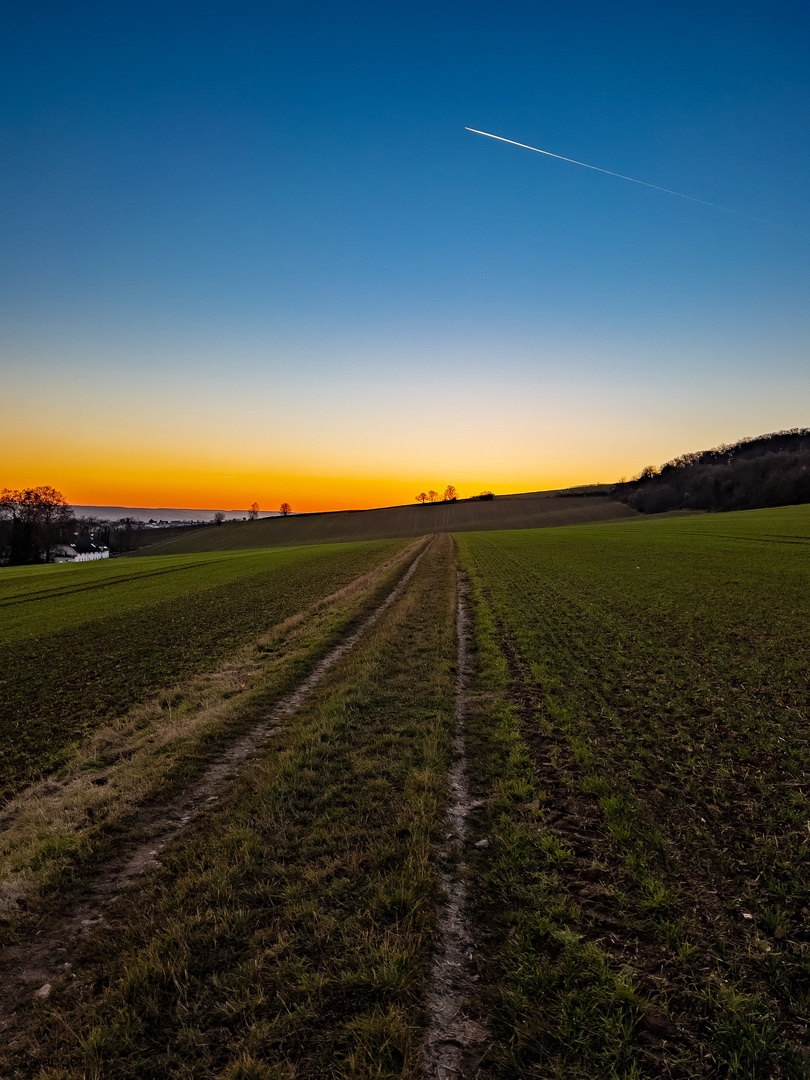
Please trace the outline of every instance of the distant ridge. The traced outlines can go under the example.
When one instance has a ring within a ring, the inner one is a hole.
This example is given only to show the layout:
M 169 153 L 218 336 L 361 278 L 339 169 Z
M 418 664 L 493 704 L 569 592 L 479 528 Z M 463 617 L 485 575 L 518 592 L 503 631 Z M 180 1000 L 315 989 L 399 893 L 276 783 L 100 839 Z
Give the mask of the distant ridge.
M 174 521 L 212 521 L 215 513 L 222 512 L 228 521 L 242 520 L 248 516 L 249 510 L 232 510 L 222 511 L 218 509 L 149 507 L 72 505 L 76 517 L 90 516 L 113 520 L 129 517 L 139 521 L 159 520 Z M 498 499 L 527 499 L 546 498 L 557 495 L 607 495 L 612 485 L 592 484 L 566 489 L 557 489 L 502 495 Z M 360 513 L 414 509 L 413 504 L 404 504 L 355 510 L 349 508 L 333 511 L 292 512 L 291 517 L 331 514 Z M 282 517 L 279 511 L 259 511 L 259 519 Z M 461 499 L 459 504 L 468 503 L 469 499 Z
M 304 514 L 261 521 L 235 521 L 221 526 L 188 530 L 189 535 L 153 544 L 138 551 L 139 555 L 160 555 L 367 540 L 424 535 L 428 533 L 567 526 L 633 518 L 637 512 L 602 494 L 585 497 L 544 492 L 496 497 L 490 501 L 465 500 L 454 503 L 397 506 L 370 510 L 351 510 Z
M 128 517 L 138 521 L 160 520 L 173 521 L 212 521 L 215 513 L 222 512 L 226 515 L 226 520 L 240 520 L 248 516 L 249 510 L 231 510 L 180 508 L 152 507 L 102 506 L 73 505 L 72 509 L 77 517 L 91 516 L 112 520 Z M 277 511 L 259 511 L 260 518 L 279 516 Z

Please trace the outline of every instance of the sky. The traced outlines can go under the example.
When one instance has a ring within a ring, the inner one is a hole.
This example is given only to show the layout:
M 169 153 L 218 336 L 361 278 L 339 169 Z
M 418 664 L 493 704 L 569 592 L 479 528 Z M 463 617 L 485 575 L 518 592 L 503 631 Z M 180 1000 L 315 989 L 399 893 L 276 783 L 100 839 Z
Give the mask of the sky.
M 617 480 L 682 453 L 775 430 L 810 425 L 810 140 L 810 10 L 804 2 L 435 2 L 104 2 L 7 6 L 0 55 L 0 488 L 52 484 L 75 504 L 277 508 L 283 499 L 300 511 L 390 505 L 452 482 L 463 496 L 487 489 L 502 493 Z M 738 211 L 729 213 L 471 133 L 467 125 Z

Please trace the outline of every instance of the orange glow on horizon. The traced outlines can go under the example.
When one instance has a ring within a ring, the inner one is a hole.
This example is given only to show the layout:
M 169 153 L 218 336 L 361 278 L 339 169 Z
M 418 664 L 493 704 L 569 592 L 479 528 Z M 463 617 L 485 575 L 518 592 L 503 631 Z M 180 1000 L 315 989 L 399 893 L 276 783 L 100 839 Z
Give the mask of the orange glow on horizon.
M 617 438 L 614 419 L 603 410 L 594 417 L 584 411 L 577 428 L 560 418 L 521 413 L 517 404 L 509 410 L 470 405 L 434 415 L 403 410 L 401 415 L 370 407 L 357 414 L 317 413 L 269 427 L 252 416 L 231 415 L 221 420 L 185 411 L 173 421 L 168 414 L 149 424 L 126 411 L 95 414 L 92 400 L 56 416 L 42 416 L 36 428 L 25 422 L 23 412 L 11 413 L 1 454 L 0 487 L 20 488 L 48 484 L 61 491 L 71 505 L 245 511 L 256 501 L 262 512 L 276 511 L 286 501 L 299 513 L 413 504 L 419 492 L 454 485 L 463 499 L 491 489 L 496 495 L 556 489 L 582 484 L 615 481 L 649 464 L 662 462 L 681 449 L 677 441 L 667 446 L 666 435 L 641 429 L 631 441 Z M 586 439 L 580 431 L 589 425 Z
M 328 374 L 312 381 L 306 369 L 278 394 L 260 372 L 251 372 L 250 393 L 243 380 L 230 377 L 226 363 L 215 379 L 207 367 L 185 376 L 180 368 L 139 373 L 134 362 L 121 386 L 102 366 L 83 373 L 60 369 L 44 380 L 37 365 L 21 367 L 8 395 L 0 446 L 0 489 L 52 485 L 73 505 L 244 511 L 257 501 L 261 512 L 272 512 L 286 501 L 299 513 L 413 504 L 419 492 L 454 485 L 463 499 L 491 489 L 496 495 L 614 482 L 687 451 L 786 426 L 774 407 L 771 420 L 736 418 L 719 425 L 710 395 L 703 413 L 677 427 L 664 421 L 656 404 L 658 391 L 641 382 L 633 392 L 603 379 L 570 386 L 560 380 L 530 381 L 477 375 L 466 382 L 444 375 L 424 384 L 402 373 L 365 384 Z M 671 396 L 680 416 L 690 412 L 689 390 Z
M 434 489 L 441 494 L 448 483 L 454 483 L 462 499 L 488 489 L 500 494 L 552 489 L 597 481 L 584 475 L 512 476 L 479 480 L 450 476 L 425 481 L 376 478 L 332 477 L 297 475 L 278 476 L 255 474 L 216 477 L 203 473 L 113 473 L 61 466 L 56 468 L 17 469 L 0 477 L 0 487 L 19 488 L 50 484 L 61 491 L 71 505 L 246 510 L 256 501 L 262 512 L 277 511 L 282 501 L 289 502 L 296 512 L 322 512 L 349 509 L 368 509 L 414 502 L 419 492 Z

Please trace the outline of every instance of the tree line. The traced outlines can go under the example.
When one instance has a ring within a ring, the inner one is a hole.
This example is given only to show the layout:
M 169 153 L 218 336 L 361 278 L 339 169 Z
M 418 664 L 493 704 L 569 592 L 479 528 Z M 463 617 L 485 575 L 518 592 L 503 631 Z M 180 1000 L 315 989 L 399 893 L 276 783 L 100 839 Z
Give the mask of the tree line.
M 259 519 L 260 508 L 258 502 L 253 502 L 245 520 L 255 521 Z M 227 514 L 223 511 L 216 511 L 212 519 L 215 525 L 220 525 L 227 520 Z M 293 511 L 291 506 L 288 502 L 284 502 L 279 506 L 279 511 L 282 516 L 287 516 Z
M 422 504 L 440 501 L 445 503 L 458 501 L 459 496 L 456 488 L 453 484 L 448 484 L 441 498 L 438 492 L 431 490 L 427 492 L 420 492 L 415 498 L 416 501 Z M 490 491 L 484 491 L 476 496 L 472 496 L 472 500 L 487 500 L 494 499 L 494 494 Z
M 723 444 L 708 450 L 685 454 L 660 466 L 647 466 L 633 480 L 621 482 L 611 490 L 612 497 L 643 513 L 658 513 L 676 509 L 719 511 L 750 509 L 810 502 L 810 428 L 797 428 L 740 440 L 733 444 Z
M 136 550 L 160 538 L 165 538 L 188 526 L 166 526 L 156 537 L 153 525 L 128 516 L 115 520 L 92 516 L 77 517 L 61 492 L 49 485 L 22 489 L 3 488 L 0 492 L 0 564 L 23 565 L 51 562 L 56 545 L 68 544 L 89 550 L 91 544 L 108 548 L 111 554 L 120 554 Z M 247 516 L 247 520 L 258 520 L 259 504 L 254 501 Z M 292 513 L 292 507 L 286 500 L 278 508 L 283 517 Z M 219 511 L 213 515 L 213 523 L 219 525 L 226 519 L 226 513 Z
M 48 485 L 17 490 L 5 488 L 0 493 L 0 552 L 6 552 L 5 560 L 13 565 L 49 561 L 55 545 L 72 537 L 75 530 L 75 520 L 72 510 L 61 493 Z
M 0 562 L 12 565 L 27 565 L 52 561 L 56 546 L 62 544 L 78 545 L 80 549 L 89 550 L 91 544 L 109 549 L 111 553 L 121 553 L 134 550 L 155 539 L 154 530 L 147 530 L 146 523 L 130 517 L 112 520 L 92 516 L 76 517 L 63 494 L 49 485 L 23 489 L 3 489 L 0 493 Z

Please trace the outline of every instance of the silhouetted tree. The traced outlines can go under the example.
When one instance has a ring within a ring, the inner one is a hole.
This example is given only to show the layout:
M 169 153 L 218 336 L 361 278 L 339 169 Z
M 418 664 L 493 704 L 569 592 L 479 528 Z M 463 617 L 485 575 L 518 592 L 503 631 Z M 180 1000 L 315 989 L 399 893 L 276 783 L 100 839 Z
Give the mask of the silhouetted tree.
M 456 501 L 457 497 L 457 490 L 454 485 L 448 484 L 444 492 L 443 499 L 445 502 L 449 502 Z
M 248 516 L 248 520 L 257 520 L 259 513 L 259 505 L 257 502 L 253 502 L 250 510 Z
M 417 501 L 423 504 L 427 501 L 428 496 L 425 492 L 421 492 L 415 497 Z
M 611 490 L 613 497 L 643 513 L 657 513 L 672 509 L 692 509 L 706 511 L 727 511 L 810 502 L 810 429 L 799 428 L 741 440 L 733 445 L 722 444 L 710 450 L 687 453 L 666 463 L 659 469 L 649 466 L 630 482 L 622 482 Z
M 428 498 L 429 502 L 433 503 L 438 497 L 438 492 L 431 489 L 428 493 Z
M 283 502 L 280 507 L 280 511 L 283 516 L 287 516 L 292 512 L 292 508 L 290 504 L 286 502 Z
M 130 551 L 139 546 L 135 534 L 144 529 L 144 523 L 132 517 L 126 517 L 118 520 L 111 532 L 110 543 L 111 550 Z
M 226 516 L 224 512 L 220 511 L 215 512 L 213 520 L 216 525 L 221 525 L 224 521 Z
M 48 485 L 20 490 L 3 489 L 0 493 L 0 517 L 10 522 L 9 562 L 16 565 L 43 560 L 49 562 L 53 545 L 63 539 L 71 539 L 75 524 L 73 513 L 62 493 Z

